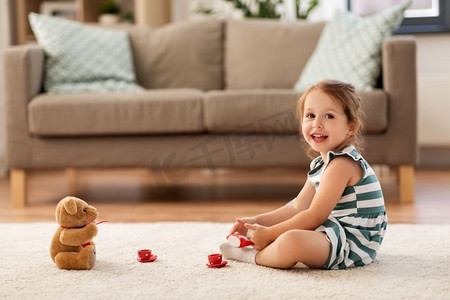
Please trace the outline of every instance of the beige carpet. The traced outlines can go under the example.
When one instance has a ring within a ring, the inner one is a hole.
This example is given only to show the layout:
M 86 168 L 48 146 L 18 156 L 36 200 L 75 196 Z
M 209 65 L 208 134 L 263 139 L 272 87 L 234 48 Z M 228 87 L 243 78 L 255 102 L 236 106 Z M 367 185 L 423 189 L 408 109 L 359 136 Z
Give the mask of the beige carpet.
M 224 239 L 230 224 L 212 223 L 106 223 L 99 225 L 99 233 L 97 237 L 97 265 L 92 271 L 69 271 L 59 270 L 50 259 L 48 249 L 56 224 L 52 223 L 29 223 L 25 224 L 0 224 L 1 243 L 0 274 L 0 299 L 212 299 L 400 299 L 450 299 L 450 225 L 390 225 L 377 260 L 369 266 L 337 271 L 327 271 L 298 268 L 290 270 L 280 270 L 231 261 L 223 269 L 211 269 L 206 267 L 207 255 L 218 251 L 218 246 Z M 150 247 L 159 257 L 154 263 L 137 263 L 136 250 Z

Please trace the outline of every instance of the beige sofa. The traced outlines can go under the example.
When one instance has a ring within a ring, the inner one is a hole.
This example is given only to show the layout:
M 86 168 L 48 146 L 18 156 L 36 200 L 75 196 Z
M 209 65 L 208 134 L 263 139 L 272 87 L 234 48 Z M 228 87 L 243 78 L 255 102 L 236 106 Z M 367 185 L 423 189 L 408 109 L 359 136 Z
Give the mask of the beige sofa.
M 325 23 L 283 23 L 271 21 L 228 21 L 206 20 L 194 22 L 174 24 L 158 29 L 133 27 L 129 30 L 137 81 L 147 91 L 139 93 L 118 93 L 49 94 L 42 91 L 44 52 L 38 45 L 17 46 L 9 48 L 4 52 L 7 164 L 11 172 L 12 202 L 19 207 L 26 204 L 26 171 L 36 169 L 63 168 L 158 168 L 199 167 L 203 168 L 234 167 L 308 167 L 310 160 L 301 148 L 295 107 L 300 94 L 292 89 L 316 44 Z M 416 73 L 416 47 L 413 37 L 398 37 L 386 39 L 382 47 L 382 76 L 376 89 L 362 93 L 367 135 L 366 158 L 373 164 L 386 164 L 399 170 L 400 201 L 413 201 L 414 167 L 417 158 Z

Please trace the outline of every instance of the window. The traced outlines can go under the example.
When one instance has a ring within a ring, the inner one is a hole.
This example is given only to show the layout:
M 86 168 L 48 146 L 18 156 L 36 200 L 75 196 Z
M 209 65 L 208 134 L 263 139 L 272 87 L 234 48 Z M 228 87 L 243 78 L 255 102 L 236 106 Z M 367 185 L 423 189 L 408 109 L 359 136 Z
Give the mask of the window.
M 446 0 L 413 0 L 412 4 L 409 9 L 405 12 L 405 18 L 401 25 L 395 33 L 414 33 L 437 32 L 450 31 L 450 3 Z M 403 0 L 379 0 L 375 1 L 371 0 L 347 0 L 349 10 L 360 15 L 365 15 L 379 11 L 387 7 L 405 1 Z

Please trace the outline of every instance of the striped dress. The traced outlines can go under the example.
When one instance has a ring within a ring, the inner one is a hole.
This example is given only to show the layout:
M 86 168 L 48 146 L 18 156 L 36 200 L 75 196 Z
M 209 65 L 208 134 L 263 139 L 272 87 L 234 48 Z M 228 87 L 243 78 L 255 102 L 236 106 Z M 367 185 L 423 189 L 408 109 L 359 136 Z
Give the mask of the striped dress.
M 371 263 L 375 258 L 384 236 L 387 224 L 387 217 L 385 209 L 383 195 L 379 181 L 373 170 L 364 158 L 359 153 L 354 146 L 350 145 L 337 152 L 328 152 L 328 162 L 326 165 L 320 156 L 313 160 L 311 164 L 311 169 L 308 174 L 308 178 L 314 185 L 317 191 L 321 178 L 327 166 L 335 157 L 342 156 L 350 157 L 360 165 L 363 170 L 363 178 L 356 185 L 346 187 L 340 199 L 328 218 L 316 231 L 325 232 L 331 244 L 331 252 L 326 264 L 322 267 L 325 269 L 342 269 L 355 266 L 362 266 Z

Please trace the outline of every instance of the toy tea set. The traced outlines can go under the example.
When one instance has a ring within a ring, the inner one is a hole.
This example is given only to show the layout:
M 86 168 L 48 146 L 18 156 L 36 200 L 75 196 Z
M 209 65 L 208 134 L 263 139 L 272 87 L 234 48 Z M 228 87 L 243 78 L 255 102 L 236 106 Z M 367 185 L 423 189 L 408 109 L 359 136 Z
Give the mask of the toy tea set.
M 96 248 L 93 239 L 98 233 L 97 225 L 107 221 L 96 222 L 98 215 L 97 209 L 77 197 L 69 196 L 62 199 L 57 205 L 55 211 L 55 218 L 59 225 L 51 241 L 50 250 L 51 257 L 59 269 L 74 270 L 89 270 L 94 267 L 96 260 Z M 233 233 L 227 236 L 227 241 L 231 246 L 240 248 L 254 245 L 254 243 L 245 236 L 238 233 Z M 218 253 L 208 255 L 208 262 L 206 265 L 210 268 L 221 268 L 227 265 L 227 261 L 223 260 L 222 254 Z M 137 260 L 142 263 L 154 262 L 157 258 L 157 255 L 153 254 L 151 249 L 142 249 L 137 251 L 138 256 Z

